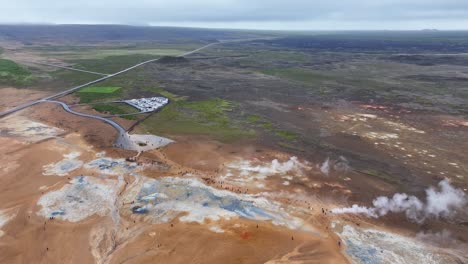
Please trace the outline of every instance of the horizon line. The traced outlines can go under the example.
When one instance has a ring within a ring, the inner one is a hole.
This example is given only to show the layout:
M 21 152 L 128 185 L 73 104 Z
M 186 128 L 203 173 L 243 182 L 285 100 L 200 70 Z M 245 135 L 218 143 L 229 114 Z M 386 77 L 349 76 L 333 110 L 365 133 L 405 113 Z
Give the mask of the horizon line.
M 111 23 L 53 23 L 39 22 L 35 23 L 27 22 L 18 22 L 10 23 L 0 22 L 0 26 L 121 26 L 136 27 L 159 28 L 177 28 L 196 29 L 219 30 L 237 30 L 260 31 L 300 32 L 350 32 L 354 31 L 369 32 L 398 31 L 402 32 L 421 31 L 433 32 L 462 31 L 468 31 L 468 29 L 442 29 L 432 28 L 410 29 L 286 29 L 267 29 L 253 28 L 219 27 L 188 26 L 168 25 L 159 25 L 137 24 Z

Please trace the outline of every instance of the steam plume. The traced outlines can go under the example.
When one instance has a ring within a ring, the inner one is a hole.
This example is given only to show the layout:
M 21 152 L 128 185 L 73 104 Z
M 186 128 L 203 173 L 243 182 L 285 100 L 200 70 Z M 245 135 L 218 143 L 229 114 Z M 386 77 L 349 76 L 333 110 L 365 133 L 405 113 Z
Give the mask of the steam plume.
M 431 187 L 426 190 L 426 203 L 414 196 L 408 195 L 404 193 L 395 193 L 392 198 L 381 196 L 373 200 L 373 207 L 367 207 L 355 205 L 348 208 L 341 208 L 333 209 L 331 213 L 340 214 L 348 213 L 357 214 L 364 214 L 370 217 L 378 218 L 378 217 L 386 215 L 391 212 L 394 213 L 404 213 L 409 220 L 419 223 L 423 222 L 428 218 L 433 218 L 437 219 L 442 218 L 451 218 L 468 203 L 464 192 L 451 186 L 447 179 L 445 179 L 438 183 L 438 189 Z

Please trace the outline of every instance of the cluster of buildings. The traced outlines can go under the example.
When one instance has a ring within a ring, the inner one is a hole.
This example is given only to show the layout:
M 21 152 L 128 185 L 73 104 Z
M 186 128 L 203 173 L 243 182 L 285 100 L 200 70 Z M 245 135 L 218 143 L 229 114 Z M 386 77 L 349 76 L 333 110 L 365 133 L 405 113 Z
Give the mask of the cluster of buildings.
M 143 112 L 150 112 L 155 111 L 169 103 L 169 102 L 168 98 L 162 97 L 153 97 L 149 98 L 144 98 L 127 100 L 124 102 L 138 109 Z

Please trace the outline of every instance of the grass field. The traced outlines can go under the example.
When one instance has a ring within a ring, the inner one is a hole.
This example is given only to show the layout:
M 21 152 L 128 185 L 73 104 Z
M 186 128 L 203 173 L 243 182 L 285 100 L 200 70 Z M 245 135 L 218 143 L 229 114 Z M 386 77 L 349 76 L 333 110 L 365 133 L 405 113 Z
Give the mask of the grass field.
M 79 93 L 113 93 L 121 89 L 121 87 L 101 87 L 89 86 L 91 87 L 86 87 L 80 90 Z
M 88 103 L 95 102 L 103 100 L 109 101 L 118 99 L 121 95 L 121 87 L 114 87 L 110 86 L 106 87 L 100 87 L 93 86 L 89 87 L 86 87 L 80 90 L 79 90 L 77 94 L 80 99 L 80 103 Z
M 75 68 L 81 69 L 103 73 L 107 74 L 114 73 L 139 63 L 147 60 L 159 58 L 159 55 L 143 54 L 135 54 L 131 55 L 117 55 L 100 58 L 80 59 L 75 59 L 67 60 L 68 62 L 73 63 Z
M 24 67 L 19 65 L 13 61 L 4 59 L 0 59 L 0 83 L 7 85 L 17 85 L 21 86 L 30 84 L 33 80 L 33 76 L 32 76 L 31 72 Z
M 230 102 L 220 99 L 212 99 L 208 100 L 190 102 L 184 101 L 177 101 L 170 104 L 164 108 L 158 113 L 147 119 L 143 124 L 144 128 L 151 133 L 160 134 L 166 134 L 171 135 L 176 134 L 187 135 L 185 134 L 207 135 L 223 141 L 230 141 L 242 138 L 251 137 L 255 136 L 255 131 L 242 129 L 239 125 L 228 117 L 227 113 L 234 110 L 235 105 Z
M 58 89 L 63 89 L 65 85 L 67 87 L 71 87 L 83 84 L 99 78 L 99 76 L 92 74 L 75 71 L 67 70 L 63 69 L 60 69 L 49 73 L 53 80 L 60 83 L 58 87 L 55 88 Z M 55 86 L 49 85 L 47 86 L 52 88 Z
M 188 99 L 188 97 L 186 96 L 179 96 L 159 88 L 157 92 L 161 95 L 169 99 L 174 102 L 179 101 L 184 101 Z
M 141 55 L 168 56 L 178 55 L 184 53 L 185 50 L 176 49 L 170 48 L 159 48 L 127 49 L 122 48 L 122 49 L 117 48 L 115 49 L 103 49 L 92 47 L 94 48 L 80 48 L 72 49 L 61 51 L 42 51 L 40 54 L 43 56 L 51 57 L 68 60 L 76 60 L 99 59 L 103 59 L 107 57 L 114 56 Z
M 248 115 L 246 119 L 247 121 L 247 122 L 251 123 L 255 123 L 260 121 L 262 119 L 261 116 L 253 114 L 252 115 Z
M 117 115 L 128 114 L 138 112 L 138 110 L 128 105 L 124 104 L 95 104 L 97 105 L 93 105 L 93 110 L 94 109 L 99 112 L 111 115 Z M 130 115 L 126 116 L 122 116 L 122 118 L 133 120 L 137 119 L 137 115 Z
M 292 132 L 284 130 L 278 130 L 277 132 L 276 130 L 276 135 L 281 138 L 289 140 L 293 140 L 298 138 L 299 136 L 299 134 Z
M 190 50 L 200 47 L 200 44 L 190 43 L 185 44 L 170 44 L 146 45 L 140 46 L 139 44 L 131 45 L 109 46 L 36 46 L 24 48 L 28 51 L 40 57 L 49 58 L 54 58 L 72 64 L 75 68 L 109 74 L 119 71 L 146 60 L 152 59 L 156 59 L 163 56 L 173 56 L 182 54 Z M 75 79 L 80 77 L 71 76 Z
M 259 129 L 263 132 L 274 135 L 278 138 L 282 140 L 290 141 L 294 141 L 300 137 L 300 134 L 286 130 L 281 130 L 275 129 L 273 123 L 270 121 L 263 118 L 262 116 L 254 114 L 250 114 L 246 116 L 245 117 L 245 121 L 250 125 L 254 125 L 255 129 Z

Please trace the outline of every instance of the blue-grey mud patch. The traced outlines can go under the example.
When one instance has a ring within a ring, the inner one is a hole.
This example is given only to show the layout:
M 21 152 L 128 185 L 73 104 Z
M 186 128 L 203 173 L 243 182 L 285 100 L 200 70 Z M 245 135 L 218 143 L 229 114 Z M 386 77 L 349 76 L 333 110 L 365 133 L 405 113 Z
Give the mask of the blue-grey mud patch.
M 49 192 L 45 194 L 38 200 L 38 204 L 42 207 L 37 214 L 47 218 L 53 217 L 55 218 L 72 222 L 77 222 L 96 214 L 100 216 L 110 215 L 115 220 L 119 217 L 115 204 L 117 197 L 119 185 L 117 180 L 104 180 L 87 176 L 74 177 L 69 183 L 68 183 L 58 190 Z
M 83 166 L 83 161 L 76 159 L 82 154 L 78 152 L 71 152 L 71 153 L 64 155 L 64 159 L 56 163 L 49 164 L 44 166 L 43 168 L 44 170 L 43 175 L 47 175 L 64 176 L 68 175 L 71 172 Z
M 212 220 L 243 218 L 260 221 L 270 221 L 274 224 L 284 226 L 293 229 L 307 229 L 305 223 L 300 219 L 291 215 L 282 208 L 280 204 L 268 201 L 264 198 L 243 194 L 238 194 L 223 190 L 218 190 L 208 186 L 196 179 L 184 179 L 178 178 L 166 177 L 158 180 L 146 178 L 143 179 L 141 183 L 133 187 L 135 190 L 128 193 L 134 193 L 134 197 L 127 197 L 128 201 L 133 200 L 134 202 L 130 210 L 136 214 L 146 214 L 145 218 L 149 221 L 156 223 L 161 222 L 167 222 L 177 218 L 181 221 L 186 222 L 193 222 L 204 223 L 206 218 Z M 184 212 L 184 216 L 179 216 Z
M 450 250 L 444 250 L 430 246 L 414 239 L 393 233 L 378 230 L 361 228 L 348 225 L 344 225 L 341 231 L 335 231 L 345 243 L 347 255 L 351 258 L 352 262 L 357 263 L 371 264 L 390 263 L 394 264 L 415 263 L 425 263 L 429 264 L 434 263 L 459 263 L 458 253 Z M 336 227 L 336 222 L 331 225 Z

